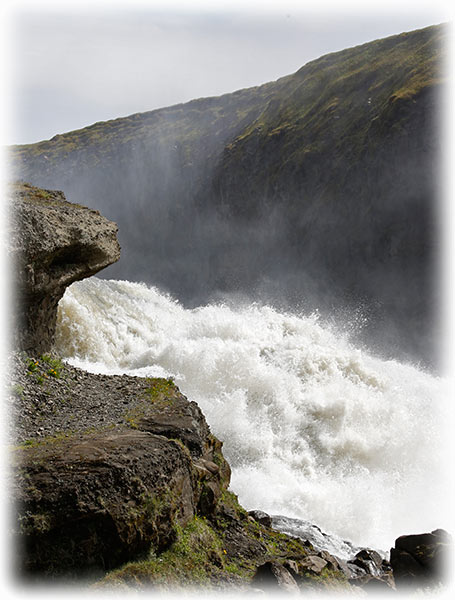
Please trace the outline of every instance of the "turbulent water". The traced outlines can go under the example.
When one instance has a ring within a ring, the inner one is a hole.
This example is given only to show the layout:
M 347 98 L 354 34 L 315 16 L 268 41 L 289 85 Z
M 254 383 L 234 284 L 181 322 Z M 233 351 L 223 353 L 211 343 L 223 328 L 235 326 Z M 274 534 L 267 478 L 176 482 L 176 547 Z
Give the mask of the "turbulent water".
M 410 365 L 380 360 L 351 345 L 345 337 L 319 322 L 317 316 L 298 316 L 260 305 L 211 305 L 189 310 L 156 289 L 141 284 L 93 278 L 71 285 L 59 305 L 57 348 L 72 364 L 96 372 L 174 377 L 182 392 L 200 405 L 213 432 L 224 442 L 224 452 L 233 469 L 231 487 L 247 509 L 257 509 L 307 521 L 356 544 L 388 550 L 398 535 L 444 527 L 450 511 L 445 488 L 443 425 L 448 407 L 448 393 L 445 382 Z

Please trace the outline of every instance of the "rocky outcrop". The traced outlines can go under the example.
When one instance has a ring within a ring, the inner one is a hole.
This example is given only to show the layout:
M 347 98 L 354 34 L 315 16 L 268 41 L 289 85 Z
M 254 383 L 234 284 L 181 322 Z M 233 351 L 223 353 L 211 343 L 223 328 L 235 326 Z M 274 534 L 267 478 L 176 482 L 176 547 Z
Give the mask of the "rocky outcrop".
M 119 430 L 42 443 L 36 446 L 16 451 L 18 474 L 15 492 L 18 512 L 17 519 L 23 573 L 38 572 L 46 574 L 75 574 L 88 569 L 110 569 L 150 549 L 161 550 L 175 540 L 174 525 L 184 525 L 194 516 L 196 500 L 192 482 L 191 461 L 178 444 L 145 432 L 129 430 Z
M 447 580 L 449 567 L 453 554 L 453 545 L 451 536 L 444 530 L 438 529 L 428 533 L 401 536 L 397 539 L 390 553 L 390 560 L 397 588 L 400 589 L 412 587 L 428 587 L 442 584 Z
M 31 357 L 23 353 L 13 353 L 10 368 L 15 384 L 11 389 L 10 403 L 18 422 L 14 434 L 17 441 L 12 453 L 12 479 L 11 498 L 15 514 L 13 535 L 17 551 L 17 570 L 24 577 L 36 580 L 61 578 L 79 581 L 82 575 L 99 580 L 98 586 L 135 587 L 197 584 L 238 589 L 249 586 L 257 566 L 269 561 L 281 565 L 285 559 L 297 563 L 316 553 L 310 543 L 290 537 L 271 528 L 269 516 L 259 511 L 250 516 L 227 490 L 231 471 L 222 454 L 222 444 L 212 434 L 198 406 L 184 397 L 170 379 L 98 375 L 81 371 L 50 356 Z M 344 573 L 338 568 L 321 576 L 313 573 L 312 586 L 348 585 Z M 297 587 L 284 565 L 273 568 L 285 577 L 284 586 Z
M 443 557 L 448 552 L 450 537 L 440 529 L 428 535 L 399 537 L 391 554 L 391 565 L 373 550 L 362 549 L 347 562 L 318 547 L 316 543 L 277 531 L 270 516 L 260 510 L 247 513 L 228 490 L 231 469 L 222 454 L 222 443 L 213 436 L 198 406 L 186 399 L 170 379 L 98 375 L 81 371 L 51 356 L 33 357 L 14 352 L 9 370 L 13 375 L 9 401 L 17 425 L 13 434 L 17 441 L 11 456 L 13 482 L 11 496 L 14 512 L 14 546 L 17 551 L 17 571 L 23 576 L 41 580 L 58 577 L 80 581 L 82 575 L 98 581 L 98 587 L 164 588 L 189 584 L 232 589 L 260 589 L 293 593 L 321 590 L 349 591 L 355 585 L 366 592 L 389 591 L 408 585 L 425 588 L 443 581 Z
M 58 303 L 67 287 L 75 281 L 91 276 L 120 258 L 120 249 L 117 239 L 117 225 L 101 216 L 99 212 L 79 205 L 66 202 L 63 192 L 38 189 L 27 184 L 16 183 L 10 187 L 10 229 L 9 242 L 10 257 L 13 263 L 13 280 L 16 292 L 16 321 L 14 329 L 14 342 L 17 347 L 29 350 L 46 351 L 51 348 L 54 337 Z
M 74 377 L 78 370 L 62 364 L 51 368 L 44 360 L 29 361 L 19 358 L 18 362 L 28 374 L 15 401 L 19 406 L 18 413 L 35 408 L 38 420 L 49 422 L 46 431 L 52 435 L 41 436 L 35 431 L 13 451 L 14 481 L 12 496 L 16 513 L 15 534 L 19 551 L 19 570 L 25 575 L 37 573 L 43 576 L 70 575 L 74 577 L 90 571 L 104 572 L 151 550 L 160 553 L 176 540 L 177 531 L 189 523 L 197 514 L 210 515 L 214 513 L 219 499 L 229 483 L 230 469 L 221 452 L 221 443 L 213 436 L 198 406 L 184 397 L 170 380 L 112 377 L 110 400 L 113 405 L 112 420 L 92 418 L 92 429 L 88 434 L 84 421 L 73 418 L 80 411 L 92 412 L 97 403 L 97 392 L 102 395 L 105 376 L 86 374 L 85 381 L 92 383 L 83 390 L 77 390 Z M 52 411 L 46 412 L 33 402 L 36 397 L 33 387 L 38 389 L 52 406 Z M 48 369 L 58 374 L 39 382 Z

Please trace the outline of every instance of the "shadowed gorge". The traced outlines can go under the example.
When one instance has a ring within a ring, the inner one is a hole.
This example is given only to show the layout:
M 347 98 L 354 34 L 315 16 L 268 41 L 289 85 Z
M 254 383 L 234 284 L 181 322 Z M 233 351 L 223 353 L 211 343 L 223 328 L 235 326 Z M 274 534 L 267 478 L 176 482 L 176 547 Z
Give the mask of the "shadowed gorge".
M 395 36 L 325 56 L 304 66 L 296 73 L 258 87 L 101 123 L 35 144 L 11 148 L 14 175 L 41 187 L 62 189 L 70 201 L 91 205 L 119 224 L 119 237 L 123 250 L 121 260 L 105 272 L 104 276 L 149 282 L 167 290 L 190 307 L 234 293 L 305 312 L 317 309 L 339 321 L 359 310 L 366 320 L 360 337 L 383 354 L 435 364 L 436 267 L 438 251 L 438 210 L 440 134 L 436 125 L 443 82 L 444 26 L 437 26 Z

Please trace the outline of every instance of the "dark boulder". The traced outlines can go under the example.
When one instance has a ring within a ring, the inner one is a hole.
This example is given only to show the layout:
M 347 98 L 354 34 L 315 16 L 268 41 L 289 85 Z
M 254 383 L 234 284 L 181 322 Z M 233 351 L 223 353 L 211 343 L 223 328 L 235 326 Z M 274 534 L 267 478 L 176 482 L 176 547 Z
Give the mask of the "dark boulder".
M 212 435 L 199 408 L 184 397 L 173 384 L 163 379 L 159 387 L 167 391 L 150 401 L 148 393 L 141 393 L 137 378 L 130 378 L 118 392 L 125 398 L 128 394 L 128 381 L 135 399 L 133 408 L 129 408 L 122 423 L 109 425 L 91 433 L 62 433 L 42 439 L 32 439 L 15 448 L 13 455 L 13 483 L 11 496 L 16 514 L 14 532 L 18 550 L 17 570 L 26 576 L 35 575 L 40 577 L 71 576 L 106 571 L 152 550 L 159 553 L 175 541 L 179 527 L 184 527 L 195 515 L 209 516 L 216 511 L 221 494 L 229 485 L 230 470 L 221 452 L 221 443 Z M 162 416 L 164 411 L 170 421 L 175 414 L 175 422 L 185 424 L 185 419 L 177 419 L 189 411 L 193 416 L 192 434 L 174 427 L 167 437 L 147 430 L 156 416 Z M 157 388 L 159 380 L 153 380 L 155 387 L 150 387 L 150 379 L 143 383 L 146 392 Z M 98 377 L 104 377 L 91 374 L 93 381 Z M 196 457 L 190 452 L 197 448 Z
M 260 589 L 266 591 L 277 591 L 295 594 L 299 594 L 299 589 L 296 582 L 288 570 L 284 566 L 277 562 L 273 561 L 268 561 L 259 566 L 258 566 L 251 583 L 254 588 Z
M 373 550 L 367 549 L 363 549 L 357 553 L 354 559 L 348 562 L 361 568 L 365 573 L 373 576 L 377 576 L 381 575 L 382 571 L 383 564 L 383 560 L 379 553 Z
M 111 568 L 147 550 L 150 546 L 158 550 L 166 547 L 174 540 L 174 528 L 177 523 L 183 525 L 193 517 L 195 510 L 195 497 L 192 481 L 191 460 L 175 442 L 169 442 L 166 438 L 135 430 L 124 430 L 62 439 L 19 449 L 15 452 L 17 475 L 14 492 L 17 514 L 17 535 L 19 540 L 20 568 L 24 573 L 42 572 L 53 574 Z
M 390 553 L 390 562 L 397 588 L 404 588 L 409 586 L 422 587 L 442 584 L 446 580 L 448 563 L 451 554 L 453 550 L 451 536 L 441 528 L 429 533 L 402 536 L 397 539 Z
M 249 516 L 250 516 L 256 521 L 267 527 L 272 527 L 272 517 L 266 513 L 260 510 L 252 510 L 248 512 Z

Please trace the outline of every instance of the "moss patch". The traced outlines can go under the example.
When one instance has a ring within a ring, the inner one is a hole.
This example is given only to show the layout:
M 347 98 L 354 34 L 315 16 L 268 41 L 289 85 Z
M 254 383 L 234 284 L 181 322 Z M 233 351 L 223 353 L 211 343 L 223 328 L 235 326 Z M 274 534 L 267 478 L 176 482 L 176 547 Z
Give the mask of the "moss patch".
M 178 389 L 175 384 L 174 380 L 171 378 L 146 378 L 146 382 L 145 397 L 153 403 L 162 403 L 171 404 L 173 396 L 178 393 Z
M 152 553 L 147 559 L 128 564 L 108 574 L 97 586 L 117 586 L 121 584 L 140 587 L 152 584 L 161 588 L 168 589 L 185 586 L 219 587 L 220 584 L 238 581 L 246 571 L 227 558 L 227 552 L 218 533 L 206 518 L 194 517 L 192 521 L 184 528 L 177 527 L 178 538 L 174 544 L 166 551 L 158 555 Z

